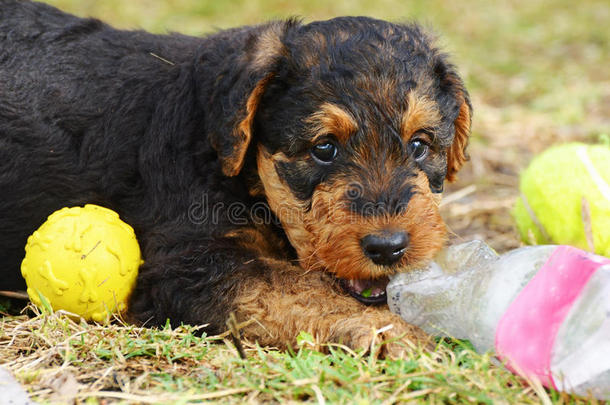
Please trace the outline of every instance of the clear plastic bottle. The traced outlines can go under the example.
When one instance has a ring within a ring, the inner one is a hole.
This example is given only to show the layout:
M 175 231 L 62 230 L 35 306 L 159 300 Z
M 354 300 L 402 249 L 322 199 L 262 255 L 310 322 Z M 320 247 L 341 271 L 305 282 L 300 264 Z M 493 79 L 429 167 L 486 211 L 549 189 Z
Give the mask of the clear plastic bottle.
M 538 379 L 544 385 L 585 396 L 591 394 L 600 399 L 610 399 L 610 259 L 567 246 L 536 246 L 519 248 L 500 256 L 482 241 L 474 241 L 447 248 L 426 268 L 394 276 L 387 288 L 389 308 L 408 322 L 419 326 L 429 333 L 470 340 L 478 352 L 494 350 L 512 370 L 529 377 Z

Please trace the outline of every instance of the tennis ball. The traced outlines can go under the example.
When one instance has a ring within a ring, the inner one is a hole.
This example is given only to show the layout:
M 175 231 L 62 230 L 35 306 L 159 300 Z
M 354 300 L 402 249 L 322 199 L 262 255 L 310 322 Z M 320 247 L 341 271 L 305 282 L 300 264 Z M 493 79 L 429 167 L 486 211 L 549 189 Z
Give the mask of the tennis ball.
M 83 207 L 64 208 L 53 213 L 42 226 L 29 237 L 25 248 L 26 254 L 21 266 L 21 272 L 26 281 L 28 294 L 31 301 L 39 307 L 45 306 L 45 300 L 55 310 L 62 309 L 79 315 L 88 320 L 107 323 L 112 313 L 126 310 L 126 302 L 135 282 L 139 265 L 142 263 L 139 246 L 132 228 L 120 220 L 117 212 L 95 205 L 87 205 Z
M 521 237 L 526 243 L 547 244 L 564 244 L 571 245 L 606 256 L 610 256 L 610 147 L 605 145 L 588 145 L 580 143 L 571 143 L 550 148 L 534 159 L 520 177 L 520 194 L 513 211 Z

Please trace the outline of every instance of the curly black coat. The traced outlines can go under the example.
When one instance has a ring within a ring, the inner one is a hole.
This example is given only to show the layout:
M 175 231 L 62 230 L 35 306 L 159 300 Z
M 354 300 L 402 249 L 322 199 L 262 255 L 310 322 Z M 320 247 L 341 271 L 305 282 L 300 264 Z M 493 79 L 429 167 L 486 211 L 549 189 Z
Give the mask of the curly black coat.
M 27 237 L 54 211 L 66 206 L 97 204 L 117 211 L 123 220 L 134 227 L 145 259 L 128 309 L 132 319 L 157 325 L 171 319 L 173 323 L 209 324 L 209 333 L 224 331 L 228 312 L 235 310 L 234 301 L 242 286 L 254 280 L 269 279 L 276 261 L 293 262 L 298 256 L 276 217 L 262 225 L 241 214 L 266 201 L 257 170 L 256 145 L 261 144 L 271 153 L 284 150 L 287 156 L 296 156 L 301 148 L 309 148 L 300 135 L 304 120 L 323 100 L 348 105 L 362 102 L 351 80 L 362 73 L 393 78 L 398 98 L 426 79 L 426 92 L 442 114 L 434 139 L 438 156 L 422 167 L 433 191 L 440 191 L 444 178 L 450 178 L 463 162 L 464 139 L 460 139 L 458 158 L 450 156 L 462 104 L 470 106 L 463 85 L 444 56 L 429 45 L 427 38 L 416 25 L 397 25 L 362 17 L 349 17 L 305 25 L 293 20 L 227 30 L 200 39 L 176 34 L 160 36 L 140 31 L 119 31 L 97 20 L 76 18 L 46 5 L 20 0 L 0 0 L 0 272 L 0 289 L 24 289 L 19 269 Z M 294 195 L 306 201 L 317 185 L 333 173 L 305 167 L 301 172 L 287 170 L 283 175 Z M 254 226 L 272 248 L 261 258 L 261 247 L 246 246 L 233 231 Z M 362 112 L 364 126 L 374 114 Z M 341 32 L 350 36 L 332 40 Z

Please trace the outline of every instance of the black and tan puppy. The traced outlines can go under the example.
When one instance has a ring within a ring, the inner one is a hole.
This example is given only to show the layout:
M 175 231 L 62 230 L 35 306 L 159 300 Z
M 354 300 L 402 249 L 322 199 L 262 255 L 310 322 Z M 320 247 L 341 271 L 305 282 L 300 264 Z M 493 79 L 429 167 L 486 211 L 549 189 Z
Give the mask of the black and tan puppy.
M 0 0 L 0 270 L 0 289 L 24 289 L 19 269 L 27 237 L 57 208 L 93 203 L 111 208 L 135 228 L 145 258 L 126 316 L 147 325 L 171 323 L 207 324 L 208 333 L 223 332 L 228 315 L 234 311 L 239 321 L 253 320 L 242 330 L 245 336 L 266 345 L 291 345 L 301 329 L 324 341 L 342 342 L 352 347 L 369 347 L 375 329 L 387 326 L 380 339 L 403 335 L 407 340 L 424 335 L 389 312 L 384 304 L 387 276 L 430 259 L 445 242 L 445 228 L 438 212 L 436 196 L 464 163 L 471 111 L 468 95 L 452 65 L 416 25 L 400 25 L 362 17 L 347 17 L 306 24 L 291 20 L 223 31 L 201 39 L 181 35 L 160 36 L 138 31 L 118 31 L 94 19 L 80 19 L 42 4 L 26 1 Z M 401 346 L 396 342 L 385 349 L 399 354 Z

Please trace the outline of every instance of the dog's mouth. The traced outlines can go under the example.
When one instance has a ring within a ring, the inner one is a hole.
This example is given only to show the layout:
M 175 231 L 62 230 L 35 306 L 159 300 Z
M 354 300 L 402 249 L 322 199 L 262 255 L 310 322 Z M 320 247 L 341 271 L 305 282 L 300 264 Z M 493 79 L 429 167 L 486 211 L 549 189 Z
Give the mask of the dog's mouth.
M 386 288 L 389 281 L 388 277 L 382 277 L 377 279 L 351 279 L 353 280 L 340 279 L 340 283 L 344 290 L 359 301 L 368 305 L 378 305 L 387 303 L 386 292 Z

